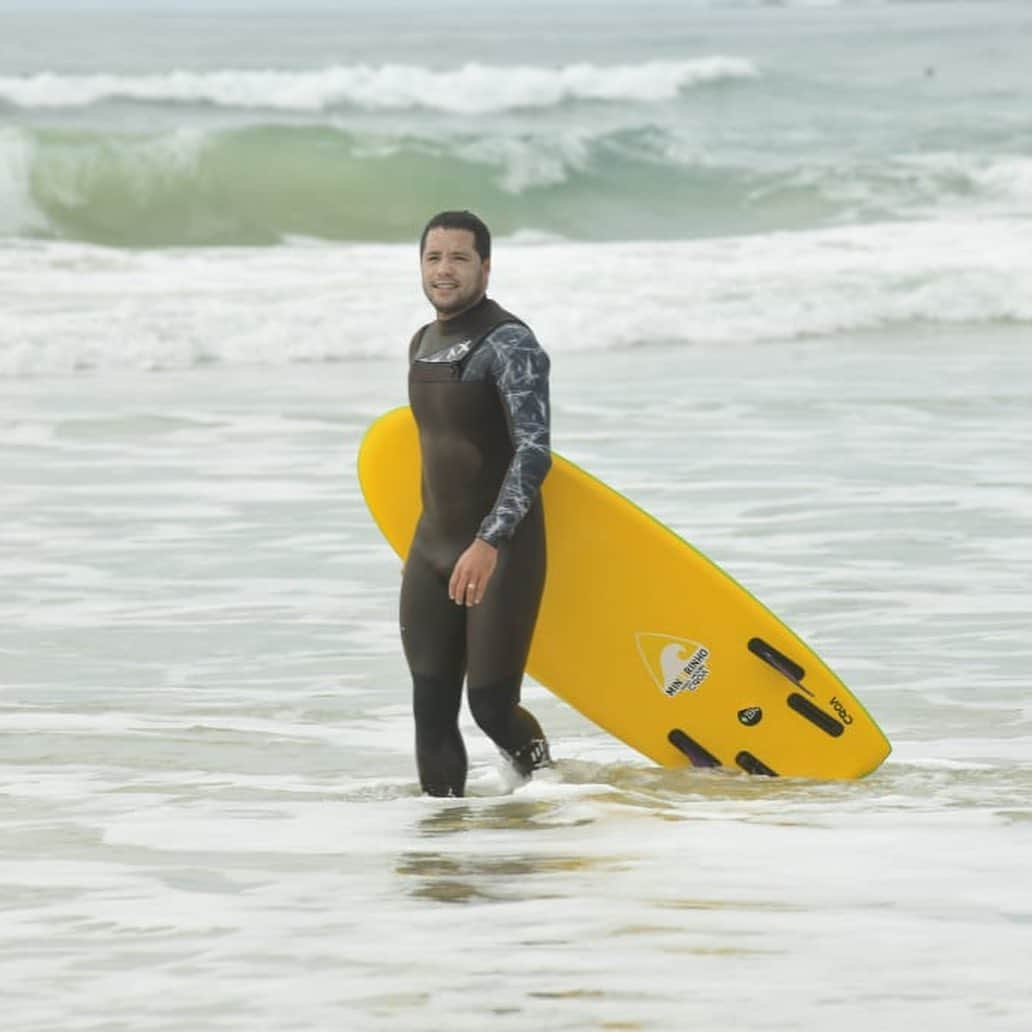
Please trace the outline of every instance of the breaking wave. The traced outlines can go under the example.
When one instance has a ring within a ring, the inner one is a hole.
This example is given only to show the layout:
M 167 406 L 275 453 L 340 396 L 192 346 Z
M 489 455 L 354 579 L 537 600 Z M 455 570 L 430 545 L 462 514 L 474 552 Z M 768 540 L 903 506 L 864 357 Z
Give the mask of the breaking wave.
M 716 165 L 667 131 L 654 127 L 595 132 L 586 129 L 503 135 L 468 133 L 446 139 L 361 134 L 327 126 L 262 125 L 206 130 L 191 128 L 146 135 L 67 129 L 0 129 L 0 237 L 62 239 L 117 246 L 273 245 L 298 236 L 337 241 L 409 241 L 432 211 L 461 206 L 482 211 L 499 234 L 540 229 L 571 240 L 674 239 L 766 232 L 913 217 L 1032 214 L 1032 158 L 1019 155 L 974 156 L 949 153 L 895 156 L 876 161 L 834 159 L 782 167 Z

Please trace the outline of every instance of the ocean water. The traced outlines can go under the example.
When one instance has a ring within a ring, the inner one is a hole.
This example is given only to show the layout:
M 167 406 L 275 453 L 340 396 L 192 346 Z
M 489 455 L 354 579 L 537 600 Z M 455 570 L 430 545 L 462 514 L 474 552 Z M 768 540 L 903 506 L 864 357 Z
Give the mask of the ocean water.
M 1032 71 L 1032 11 L 1024 3 L 742 3 L 392 6 L 254 14 L 0 11 L 0 927 L 5 1025 L 14 1032 L 156 1030 L 861 1029 L 1025 1030 L 1032 1019 L 1032 676 Z M 478 208 L 497 231 L 491 293 L 531 322 L 553 359 L 553 444 L 698 545 L 807 639 L 861 698 L 894 744 L 886 764 L 862 782 L 824 783 L 655 767 L 528 680 L 524 696 L 550 732 L 557 768 L 519 786 L 465 714 L 471 793 L 465 800 L 426 800 L 415 785 L 407 678 L 395 627 L 400 567 L 367 517 L 353 472 L 362 430 L 404 396 L 404 344 L 428 314 L 419 290 L 415 238 L 429 213 L 452 204 Z

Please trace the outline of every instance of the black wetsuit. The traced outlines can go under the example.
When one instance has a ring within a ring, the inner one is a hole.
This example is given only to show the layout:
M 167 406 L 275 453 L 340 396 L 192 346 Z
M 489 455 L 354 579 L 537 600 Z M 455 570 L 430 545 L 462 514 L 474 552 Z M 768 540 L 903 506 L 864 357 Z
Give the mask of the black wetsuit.
M 420 433 L 423 508 L 405 566 L 400 605 L 402 642 L 413 679 L 417 761 L 422 789 L 432 795 L 463 795 L 468 760 L 458 724 L 464 676 L 467 680 L 470 709 L 476 722 L 524 775 L 549 761 L 545 737 L 535 718 L 519 705 L 522 678 L 544 584 L 546 562 L 544 520 L 539 488 L 549 467 L 548 359 L 528 327 L 487 298 L 450 321 L 430 323 L 414 336 L 410 349 L 409 397 Z M 479 606 L 458 605 L 449 598 L 448 585 L 455 563 L 477 536 L 498 548 L 497 564 Z

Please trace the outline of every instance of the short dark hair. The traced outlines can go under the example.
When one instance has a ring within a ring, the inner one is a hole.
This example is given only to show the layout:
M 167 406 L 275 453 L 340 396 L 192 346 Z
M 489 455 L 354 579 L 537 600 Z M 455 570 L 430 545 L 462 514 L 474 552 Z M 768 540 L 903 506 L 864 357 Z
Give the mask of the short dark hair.
M 473 234 L 475 250 L 483 262 L 491 257 L 491 234 L 486 224 L 475 214 L 467 210 L 460 211 L 443 211 L 433 216 L 428 222 L 423 230 L 420 240 L 420 256 L 423 255 L 428 234 L 433 228 L 456 229 L 467 230 Z

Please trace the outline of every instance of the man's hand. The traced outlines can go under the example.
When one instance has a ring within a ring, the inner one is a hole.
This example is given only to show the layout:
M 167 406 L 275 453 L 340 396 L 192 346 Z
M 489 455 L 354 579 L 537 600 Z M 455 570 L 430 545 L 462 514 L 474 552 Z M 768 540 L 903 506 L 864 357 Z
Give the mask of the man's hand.
M 489 580 L 494 571 L 497 561 L 497 549 L 478 537 L 470 547 L 465 550 L 456 562 L 449 583 L 449 597 L 458 605 L 472 606 L 480 603 L 483 597 Z

